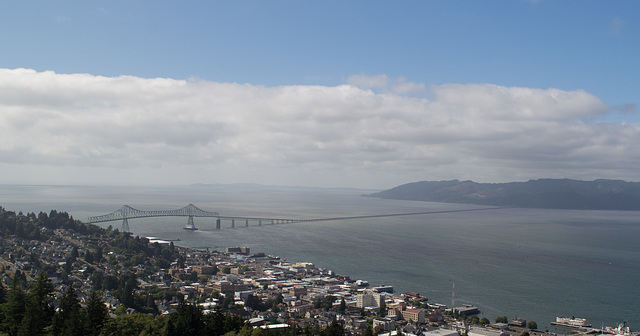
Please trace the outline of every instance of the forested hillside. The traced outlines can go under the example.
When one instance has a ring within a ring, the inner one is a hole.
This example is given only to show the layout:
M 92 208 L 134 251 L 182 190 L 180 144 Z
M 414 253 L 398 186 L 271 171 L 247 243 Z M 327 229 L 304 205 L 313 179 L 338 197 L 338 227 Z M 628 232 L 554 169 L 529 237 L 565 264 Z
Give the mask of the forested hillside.
M 391 189 L 376 193 L 367 196 L 391 199 L 454 203 L 465 203 L 487 205 L 535 208 L 608 210 L 640 210 L 640 183 L 611 180 L 582 181 L 567 179 L 539 179 L 526 182 L 496 183 L 479 183 L 471 181 L 424 181 L 405 184 Z

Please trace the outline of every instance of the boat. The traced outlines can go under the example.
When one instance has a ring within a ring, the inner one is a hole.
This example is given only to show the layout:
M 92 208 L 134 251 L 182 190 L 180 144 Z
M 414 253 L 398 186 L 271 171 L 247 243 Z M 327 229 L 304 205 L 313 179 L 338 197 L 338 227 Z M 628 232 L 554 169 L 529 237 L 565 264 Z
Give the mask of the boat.
M 380 293 L 384 292 L 389 293 L 393 293 L 394 291 L 394 290 L 393 286 L 387 285 L 383 285 L 375 287 L 374 287 L 371 289 L 375 292 Z
M 365 280 L 358 280 L 355 282 L 357 286 L 362 287 L 367 287 L 369 286 L 369 282 Z
M 604 328 L 604 332 L 611 335 L 615 335 L 626 336 L 637 335 L 637 333 L 632 333 L 629 326 L 628 326 L 626 321 L 623 321 L 623 323 L 619 323 L 617 327 L 615 328 L 610 327 L 606 327 Z
M 591 327 L 591 324 L 588 324 L 584 318 L 569 317 L 565 317 L 557 316 L 555 322 L 551 322 L 552 325 L 554 325 L 567 328 L 578 328 L 576 329 Z

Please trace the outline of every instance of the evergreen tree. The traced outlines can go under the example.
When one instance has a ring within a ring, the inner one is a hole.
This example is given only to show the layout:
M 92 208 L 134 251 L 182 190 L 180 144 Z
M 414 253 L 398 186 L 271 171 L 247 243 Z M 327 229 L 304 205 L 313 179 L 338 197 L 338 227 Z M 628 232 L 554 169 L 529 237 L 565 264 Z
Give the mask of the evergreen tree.
M 12 284 L 14 283 L 22 288 L 24 288 L 25 287 L 27 282 L 26 275 L 18 270 L 16 270 L 12 279 Z
M 84 335 L 83 320 L 76 292 L 72 285 L 70 285 L 60 301 L 59 311 L 54 315 L 52 326 L 53 335 L 68 336 L 80 336 Z
M 92 289 L 95 291 L 101 290 L 103 288 L 104 274 L 100 271 L 94 271 L 90 277 L 90 279 L 92 283 Z
M 205 330 L 204 335 L 218 336 L 225 334 L 224 325 L 224 321 L 225 317 L 218 308 L 215 312 L 204 315 Z
M 321 336 L 345 336 L 345 333 L 344 328 L 341 323 L 339 323 L 335 318 L 330 325 L 325 329 L 321 332 Z
M 386 314 L 386 302 L 383 300 L 385 299 L 381 299 L 380 305 L 378 309 L 378 315 L 382 317 L 384 317 Z
M 87 302 L 87 305 L 84 312 L 85 316 L 84 317 L 87 327 L 86 335 L 99 335 L 101 329 L 108 317 L 108 312 L 107 308 L 102 300 L 100 293 L 96 291 L 92 291 Z
M 74 246 L 68 258 L 69 259 L 73 262 L 75 262 L 79 255 L 78 252 L 78 248 L 75 246 Z
M 94 258 L 96 263 L 100 263 L 102 261 L 103 257 L 103 248 L 101 247 L 97 247 L 96 250 L 95 254 L 95 258 Z
M 245 306 L 250 308 L 254 310 L 261 310 L 262 306 L 262 302 L 258 296 L 251 294 L 249 294 L 247 298 L 245 300 Z
M 346 303 L 344 298 L 342 298 L 340 304 L 338 311 L 341 314 L 345 314 L 346 308 Z
M 363 336 L 374 336 L 373 329 L 371 325 L 367 325 L 367 327 L 364 333 L 363 332 Z
M 136 275 L 132 273 L 124 273 L 118 280 L 118 287 L 115 292 L 115 296 L 119 299 L 122 304 L 129 308 L 135 308 L 135 297 L 134 292 L 137 288 L 137 281 Z
M 28 336 L 36 336 L 45 335 L 45 328 L 51 324 L 51 320 L 55 312 L 52 295 L 53 291 L 53 287 L 51 282 L 45 272 L 41 272 L 36 283 L 29 293 L 26 297 L 25 308 L 25 312 L 18 334 Z
M 91 251 L 87 249 L 84 256 L 84 260 L 88 263 L 90 263 L 90 264 L 94 262 L 94 256 L 92 252 L 91 254 Z
M 162 335 L 167 336 L 171 336 L 178 335 L 177 329 L 175 325 L 174 319 L 170 318 L 169 318 L 165 324 L 162 330 Z
M 6 288 L 0 282 L 0 304 L 2 304 L 6 303 L 7 299 L 7 295 Z
M 233 304 L 234 300 L 234 293 L 232 292 L 227 292 L 225 293 L 224 294 L 224 298 L 221 304 L 221 308 L 226 309 L 227 309 Z
M 7 303 L 4 304 L 3 309 L 4 317 L 2 325 L 2 330 L 11 336 L 17 335 L 20 324 L 21 325 L 25 310 L 25 294 L 23 289 L 19 285 L 19 280 L 18 282 L 14 276 L 14 280 L 8 294 Z
M 202 309 L 198 306 L 184 303 L 180 303 L 177 308 L 177 311 L 173 317 L 177 331 L 176 335 L 185 336 L 196 336 L 201 334 L 204 330 L 204 322 Z
M 240 330 L 245 324 L 244 321 L 241 316 L 237 315 L 230 314 L 225 316 L 223 334 L 227 332 Z

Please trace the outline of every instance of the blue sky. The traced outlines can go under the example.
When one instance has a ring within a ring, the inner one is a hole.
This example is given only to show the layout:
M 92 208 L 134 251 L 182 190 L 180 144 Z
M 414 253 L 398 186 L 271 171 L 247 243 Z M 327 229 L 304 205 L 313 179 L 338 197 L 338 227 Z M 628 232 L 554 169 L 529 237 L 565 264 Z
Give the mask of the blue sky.
M 0 12 L 0 67 L 9 70 L 24 68 L 38 73 L 53 72 L 58 76 L 87 74 L 93 80 L 104 77 L 114 79 L 125 77 L 142 86 L 160 77 L 178 83 L 184 79 L 189 86 L 238 83 L 254 89 L 301 88 L 336 88 L 346 84 L 385 98 L 421 99 L 423 104 L 436 103 L 442 88 L 458 88 L 472 96 L 467 89 L 491 84 L 505 90 L 523 88 L 550 95 L 549 90 L 584 93 L 598 101 L 593 111 L 578 103 L 587 113 L 569 113 L 560 129 L 569 127 L 574 119 L 588 120 L 589 138 L 603 129 L 638 124 L 639 61 L 640 30 L 635 19 L 640 11 L 640 3 L 633 1 L 542 1 L 161 1 L 33 1 L 4 3 Z M 514 171 L 532 164 L 521 161 L 510 174 L 489 174 L 447 169 L 432 174 L 416 171 L 388 177 L 381 171 L 354 185 L 377 187 L 413 179 L 465 178 L 494 181 L 501 175 L 510 180 L 556 176 L 585 178 L 609 177 L 640 180 L 622 167 L 595 166 L 591 172 L 570 170 L 571 164 L 524 173 Z M 306 180 L 304 175 L 290 181 L 285 178 L 271 180 L 258 177 L 257 173 L 225 179 L 234 182 L 254 182 L 288 184 L 303 184 L 321 168 L 315 167 Z M 385 134 L 352 138 L 346 142 L 392 150 L 398 148 L 383 142 Z M 99 103 L 130 111 L 132 120 L 141 116 L 141 105 L 101 99 Z M 7 161 L 5 169 L 29 164 L 36 173 L 40 164 L 57 165 L 48 161 Z M 626 145 L 638 135 L 636 129 L 611 131 L 631 135 L 627 138 L 604 141 Z M 356 168 L 379 166 L 380 160 L 365 158 Z M 79 163 L 89 184 L 97 173 Z M 318 137 L 307 144 L 313 148 L 327 150 Z M 638 153 L 629 149 L 620 161 L 635 160 Z M 524 112 L 532 108 L 523 106 L 529 99 L 512 102 Z M 329 127 L 318 111 L 317 128 Z M 43 151 L 34 146 L 20 149 L 37 155 Z M 559 149 L 558 156 L 579 152 L 575 149 Z M 18 152 L 6 139 L 3 151 Z M 19 88 L 4 86 L 27 94 L 25 87 L 38 86 L 33 83 Z M 70 179 L 53 176 L 43 182 Z M 402 108 L 392 103 L 385 111 Z M 311 184 L 323 185 L 334 179 L 327 176 L 326 181 Z M 179 181 L 184 182 L 218 182 L 205 177 L 205 181 Z M 74 157 L 69 148 L 62 157 Z M 455 171 L 459 176 L 447 176 L 446 171 Z M 256 130 L 272 135 L 273 129 Z M 360 117 L 359 124 L 366 124 L 369 119 Z M 67 110 L 55 110 L 57 114 L 72 113 Z M 234 163 L 234 157 L 227 157 L 226 164 Z M 457 155 L 469 155 L 468 147 Z M 285 160 L 300 156 L 291 152 Z M 156 162 L 151 168 L 171 163 Z M 344 102 L 337 104 L 348 114 Z M 415 143 L 404 143 L 408 151 Z M 324 98 L 313 96 L 308 103 Z M 92 151 L 85 147 L 83 156 Z M 427 160 L 424 155 L 414 159 Z M 495 122 L 486 127 L 498 127 Z

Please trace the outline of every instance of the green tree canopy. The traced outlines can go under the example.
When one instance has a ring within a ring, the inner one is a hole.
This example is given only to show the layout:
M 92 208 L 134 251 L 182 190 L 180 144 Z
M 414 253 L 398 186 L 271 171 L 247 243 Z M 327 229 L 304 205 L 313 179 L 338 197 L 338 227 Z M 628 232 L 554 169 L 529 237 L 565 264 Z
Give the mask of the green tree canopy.
M 50 325 L 55 312 L 52 295 L 53 291 L 53 287 L 51 282 L 45 272 L 41 272 L 36 283 L 26 297 L 25 306 L 25 313 L 22 320 L 19 331 L 19 335 L 39 336 L 45 334 L 45 328 Z
M 381 299 L 380 306 L 378 308 L 378 315 L 382 317 L 384 317 L 386 314 L 386 303 L 382 297 Z
M 81 308 L 78 300 L 76 291 L 72 285 L 69 285 L 66 292 L 61 299 L 58 312 L 54 316 L 52 324 L 53 335 L 76 336 L 84 336 L 84 320 L 81 312 Z
M 25 311 L 25 300 L 26 296 L 24 291 L 20 286 L 18 281 L 14 279 L 13 283 L 9 291 L 8 296 L 7 303 L 4 304 L 2 308 L 3 317 L 2 326 L 2 330 L 10 335 L 17 335 L 18 328 L 21 324 Z
M 96 291 L 92 291 L 87 301 L 87 305 L 84 311 L 84 318 L 86 322 L 87 330 L 87 335 L 98 336 L 102 327 L 108 318 L 108 311 L 103 301 L 100 293 Z
M 137 314 L 128 314 L 120 315 L 115 318 L 109 320 L 102 328 L 100 335 L 103 336 L 140 335 L 176 335 L 165 331 L 165 319 L 161 318 L 155 318 L 151 315 L 135 313 Z

